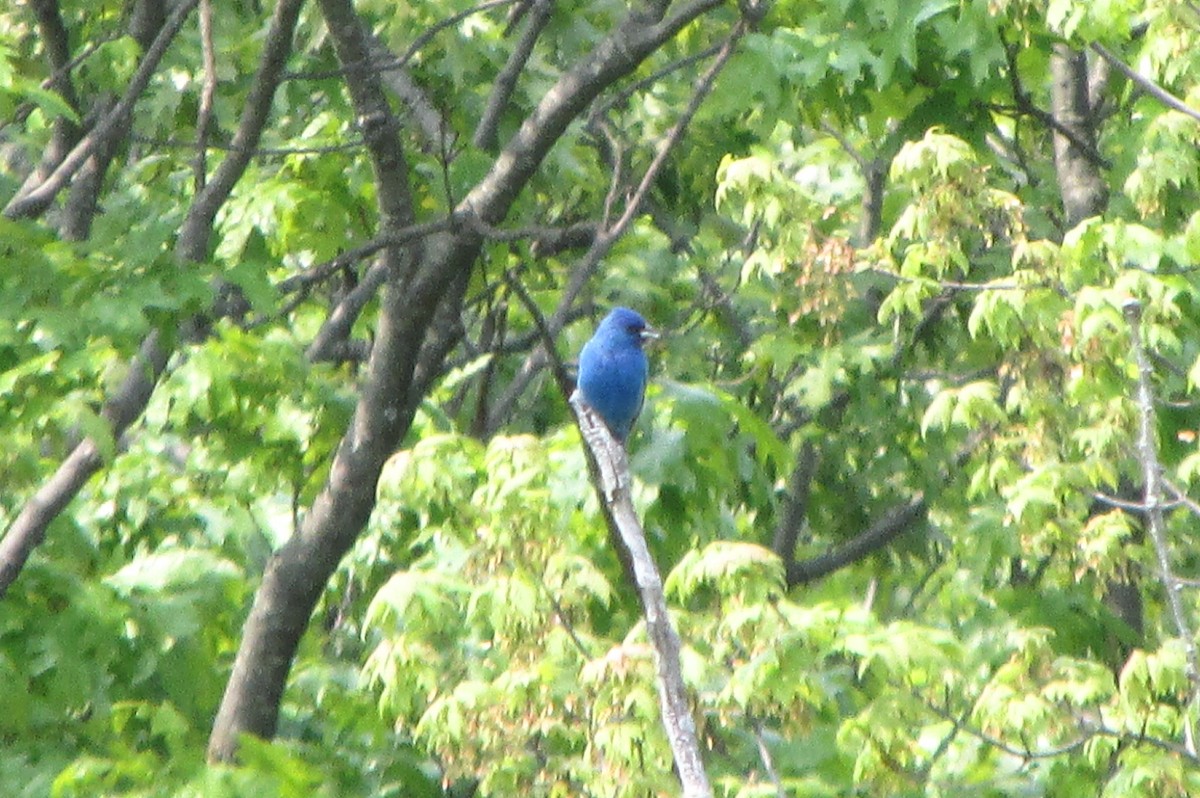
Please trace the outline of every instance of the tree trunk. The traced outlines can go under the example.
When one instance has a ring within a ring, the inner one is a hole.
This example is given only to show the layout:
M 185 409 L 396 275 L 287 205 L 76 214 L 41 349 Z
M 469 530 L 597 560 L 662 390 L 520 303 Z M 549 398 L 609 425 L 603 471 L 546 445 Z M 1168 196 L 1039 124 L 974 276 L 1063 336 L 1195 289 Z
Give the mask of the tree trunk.
M 1052 115 L 1062 128 L 1053 133 L 1054 159 L 1064 210 L 1066 227 L 1070 229 L 1084 219 L 1101 213 L 1107 205 L 1107 190 L 1097 149 L 1097 132 L 1093 110 L 1095 105 L 1090 94 L 1087 54 L 1058 43 L 1050 60 Z

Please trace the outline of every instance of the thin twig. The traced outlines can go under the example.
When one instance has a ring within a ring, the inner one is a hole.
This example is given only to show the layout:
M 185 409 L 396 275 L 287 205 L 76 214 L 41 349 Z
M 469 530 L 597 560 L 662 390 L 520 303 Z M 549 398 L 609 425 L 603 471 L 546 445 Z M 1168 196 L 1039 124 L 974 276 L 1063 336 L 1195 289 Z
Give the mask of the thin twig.
M 1055 747 L 1034 749 L 1024 742 L 1018 747 L 990 734 L 958 717 L 922 696 L 916 695 L 931 713 L 954 724 L 962 731 L 998 750 L 1025 761 L 1054 758 L 1076 751 L 1094 737 L 1109 737 L 1126 743 L 1143 744 L 1181 757 L 1194 766 L 1200 764 L 1200 757 L 1177 743 L 1147 734 L 1144 727 L 1136 734 L 1112 728 L 1102 723 L 1086 725 L 1083 733 L 1077 738 Z
M 606 115 L 608 111 L 620 104 L 629 100 L 635 93 L 652 85 L 668 75 L 681 69 L 685 69 L 718 53 L 722 49 L 722 44 L 718 43 L 698 52 L 672 62 L 657 70 L 645 77 L 625 87 L 611 98 L 600 104 L 596 108 L 589 116 L 589 125 L 595 120 Z
M 1103 504 L 1131 512 L 1141 513 L 1147 509 L 1145 503 L 1129 501 L 1098 491 L 1094 491 L 1091 496 L 1097 501 Z
M 638 187 L 627 202 L 620 218 L 609 225 L 609 206 L 618 191 L 616 181 L 611 185 L 606 200 L 603 220 L 589 248 L 576 264 L 561 294 L 555 310 L 548 322 L 549 329 L 555 332 L 561 330 L 583 288 L 599 266 L 601 261 L 636 216 L 651 186 L 703 101 L 711 90 L 717 76 L 731 55 L 736 44 L 745 33 L 745 24 L 739 21 L 726 39 L 716 60 L 697 82 L 692 98 L 665 138 L 660 142 L 657 153 L 644 173 Z M 530 353 L 489 415 L 488 429 L 495 429 L 507 415 L 521 394 L 545 363 L 546 353 L 542 346 Z
M 788 562 L 786 566 L 786 582 L 789 587 L 808 583 L 821 578 L 880 549 L 892 540 L 905 532 L 925 516 L 927 505 L 923 493 L 919 492 L 907 502 L 892 509 L 875 523 L 845 543 L 824 553 L 805 560 Z
M 281 281 L 275 288 L 281 295 L 304 289 L 322 281 L 339 271 L 387 247 L 401 245 L 423 237 L 451 229 L 455 223 L 454 217 L 448 217 L 433 221 L 415 224 L 392 233 L 384 233 L 359 246 L 345 252 L 327 261 Z
M 1056 118 L 1053 114 L 1039 107 L 1034 103 L 1030 94 L 1024 87 L 1020 78 L 1017 63 L 1018 46 L 1007 41 L 1002 37 L 1007 63 L 1007 69 L 1015 105 L 1007 106 L 992 103 L 986 104 L 989 109 L 999 113 L 1012 114 L 1025 114 L 1033 117 L 1067 139 L 1083 156 L 1094 165 L 1104 169 L 1112 169 L 1112 163 L 1099 152 L 1093 144 L 1080 137 L 1076 132 Z
M 870 165 L 870 160 L 856 147 L 851 143 L 847 137 L 843 134 L 834 126 L 823 118 L 820 123 L 820 128 L 834 139 L 842 148 L 859 166 L 864 172 Z
M 551 358 L 556 383 L 564 399 L 569 399 L 573 386 L 565 365 L 556 348 L 554 334 L 541 311 L 521 283 L 519 277 L 510 269 L 505 272 L 506 282 L 533 319 L 544 348 Z
M 627 204 L 622 215 L 613 226 L 597 238 L 611 239 L 609 246 L 619 238 L 641 209 L 642 203 L 670 154 L 681 138 L 701 105 L 711 91 L 717 77 L 734 51 L 736 44 L 747 31 L 744 21 L 739 21 L 725 41 L 715 60 L 697 82 L 692 97 L 676 122 L 658 147 L 658 151 Z
M 1024 761 L 1055 758 L 1079 749 L 1097 734 L 1102 733 L 1098 729 L 1081 735 L 1077 738 L 1055 747 L 1040 749 L 1034 749 L 1023 742 L 1019 748 L 968 723 L 965 716 L 960 718 L 923 697 L 919 696 L 929 711 L 938 717 L 953 724 L 955 728 L 968 734 L 994 748 Z
M 779 798 L 786 798 L 787 793 L 774 763 L 773 758 L 765 740 L 763 723 L 757 719 L 752 719 L 753 731 L 761 762 L 776 791 Z
M 204 149 L 228 152 L 250 152 L 253 157 L 273 157 L 295 155 L 320 155 L 353 150 L 363 148 L 364 142 L 360 139 L 344 143 L 319 146 L 297 147 L 258 147 L 248 148 L 212 141 L 205 141 Z M 130 137 L 132 141 L 154 147 L 185 149 L 193 149 L 197 147 L 197 142 L 180 141 L 172 139 L 162 139 L 135 134 Z
M 387 259 L 380 258 L 376 261 L 352 290 L 348 291 L 332 309 L 304 353 L 309 362 L 334 361 L 349 338 L 354 324 L 363 309 L 389 278 Z
M 1200 504 L 1193 500 L 1179 487 L 1172 482 L 1164 479 L 1164 484 L 1175 496 L 1178 503 L 1188 508 L 1195 515 L 1200 516 Z
M 1028 290 L 1053 287 L 1049 281 L 1043 281 L 1029 284 L 1007 283 L 976 283 L 956 281 L 944 281 L 905 275 L 875 267 L 869 267 L 866 271 L 903 282 L 920 283 L 928 283 L 947 290 L 970 291 L 1011 291 Z
M 114 31 L 106 34 L 84 46 L 81 52 L 56 69 L 38 85 L 43 89 L 53 89 L 58 82 L 67 78 L 76 67 L 95 53 L 104 45 L 119 38 L 124 33 Z M 33 110 L 38 107 L 37 102 L 30 101 L 19 104 L 10 117 L 0 122 L 0 131 L 13 124 L 21 124 L 25 122 Z

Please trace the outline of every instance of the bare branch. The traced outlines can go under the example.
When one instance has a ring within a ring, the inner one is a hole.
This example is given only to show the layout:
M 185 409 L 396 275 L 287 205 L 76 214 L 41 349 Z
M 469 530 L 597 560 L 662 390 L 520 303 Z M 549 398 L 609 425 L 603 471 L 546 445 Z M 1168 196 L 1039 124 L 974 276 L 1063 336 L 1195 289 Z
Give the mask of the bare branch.
M 1185 102 L 1134 69 L 1103 45 L 1097 42 L 1092 44 L 1091 48 L 1107 62 L 1123 74 L 1132 82 L 1148 94 L 1166 106 L 1195 120 L 1200 121 L 1200 111 L 1189 106 Z
M 100 446 L 90 437 L 77 445 L 54 473 L 25 504 L 0 541 L 0 598 L 4 595 L 21 571 L 33 550 L 42 542 L 49 524 L 56 518 L 103 463 Z M 145 407 L 156 380 L 166 366 L 168 352 L 160 343 L 157 334 L 151 334 L 142 345 L 139 356 L 134 359 L 124 382 L 102 411 L 102 416 L 112 425 L 112 440 L 118 439 Z
M 206 161 L 207 145 L 212 121 L 213 105 L 217 86 L 216 63 L 212 26 L 212 0 L 201 0 L 199 17 L 204 79 L 197 114 L 194 173 L 194 183 L 197 194 L 203 189 L 207 179 L 207 165 Z
M 647 635 L 655 652 L 662 719 L 674 756 L 677 773 L 686 798 L 704 798 L 712 794 L 703 762 L 679 661 L 681 643 L 669 616 L 659 571 L 648 549 L 642 527 L 633 505 L 630 492 L 632 481 L 624 448 L 612 436 L 605 424 L 576 391 L 570 401 L 582 435 L 593 482 L 611 528 L 615 528 L 632 560 L 637 587 L 643 608 Z
M 255 147 L 248 150 L 252 158 L 263 158 L 282 157 L 294 155 L 320 155 L 352 151 L 362 149 L 365 145 L 361 138 L 340 144 L 286 147 Z M 134 134 L 130 140 L 156 148 L 165 148 L 195 150 L 197 146 L 196 141 L 183 141 L 172 139 L 157 138 Z M 232 152 L 244 149 L 233 145 L 209 140 L 205 145 L 205 150 Z
M 1105 505 L 1139 514 L 1144 513 L 1146 509 L 1146 505 L 1141 502 L 1134 502 L 1125 500 L 1118 497 L 1097 491 L 1094 491 L 1092 495 L 1095 500 Z
M 563 228 L 539 226 L 507 230 L 484 225 L 477 217 L 458 214 L 430 222 L 418 223 L 391 233 L 384 233 L 331 259 L 285 279 L 274 287 L 279 294 L 297 294 L 296 298 L 274 313 L 253 318 L 244 326 L 251 328 L 260 326 L 274 319 L 285 316 L 297 307 L 307 296 L 312 287 L 323 282 L 339 272 L 389 247 L 400 246 L 461 227 L 468 227 L 490 240 L 507 241 L 534 239 L 534 247 L 545 241 L 545 246 L 556 249 L 571 246 L 594 237 L 594 225 L 584 224 Z
M 1071 126 L 1060 120 L 1057 115 L 1046 111 L 1035 104 L 1030 94 L 1021 82 L 1017 61 L 1018 46 L 1005 41 L 1004 46 L 1006 57 L 1008 74 L 1014 101 L 1014 107 L 990 105 L 991 109 L 1001 113 L 1020 114 L 1031 116 L 1064 138 L 1084 157 L 1096 168 L 1111 169 L 1113 165 L 1096 148 L 1093 143 Z M 1091 99 L 1087 94 L 1087 77 L 1085 73 L 1084 78 L 1081 116 L 1081 120 L 1091 123 Z
M 261 139 L 262 133 L 269 118 L 275 91 L 280 81 L 285 63 L 292 50 L 291 41 L 304 0 L 281 0 L 276 6 L 256 76 L 245 103 L 240 121 L 231 143 L 230 154 L 220 165 L 194 201 L 182 226 L 175 250 L 184 261 L 200 261 L 206 257 L 213 223 L 217 213 L 244 172 Z M 187 0 L 193 4 L 198 0 Z
M 606 160 L 611 173 L 608 189 L 603 202 L 600 229 L 603 230 L 609 227 L 617 198 L 624 185 L 624 177 L 626 165 L 625 148 L 607 120 L 598 117 L 591 126 L 600 133 L 601 138 L 596 140 L 602 159 Z
M 826 120 L 822 119 L 820 123 L 820 129 L 827 134 L 831 136 L 852 159 L 859 165 L 860 169 L 865 173 L 871 162 L 852 142 L 833 125 Z
M 990 291 L 1020 291 L 1054 287 L 1049 281 L 1024 284 L 1011 282 L 1001 282 L 979 283 L 956 281 L 934 280 L 927 278 L 909 276 L 875 267 L 865 270 L 897 281 L 915 283 L 926 283 L 935 285 L 944 290 L 985 292 Z
M 918 695 L 929 711 L 941 719 L 951 722 L 955 727 L 991 747 L 1024 761 L 1055 758 L 1078 750 L 1094 737 L 1109 737 L 1128 743 L 1146 745 L 1181 757 L 1193 765 L 1200 765 L 1200 757 L 1174 742 L 1148 735 L 1144 731 L 1134 734 L 1109 727 L 1101 723 L 1081 722 L 1084 731 L 1077 737 L 1057 746 L 1034 749 L 1024 743 L 1018 746 L 990 734 L 967 722 L 966 718 L 957 716 L 926 698 Z
M 496 147 L 497 129 L 501 115 L 507 106 L 519 76 L 523 70 L 541 33 L 549 21 L 553 7 L 553 0 L 533 0 L 532 5 L 533 12 L 529 17 L 527 25 L 505 65 L 497 76 L 490 95 L 473 137 L 473 144 L 480 149 L 491 150 Z
M 554 344 L 555 334 L 532 298 L 521 283 L 518 276 L 510 270 L 506 272 L 506 282 L 517 296 L 533 320 L 545 350 L 548 354 L 552 364 L 555 381 L 563 398 L 569 401 L 574 385 Z
M 128 5 L 128 29 L 130 34 L 138 43 L 143 50 L 148 48 L 167 20 L 168 0 L 132 0 Z
M 40 87 L 44 89 L 50 89 L 57 83 L 70 74 L 75 68 L 95 54 L 103 45 L 120 38 L 121 33 L 114 31 L 86 44 L 79 53 L 62 65 L 58 67 L 47 77 L 40 82 Z M 0 132 L 10 125 L 24 123 L 32 112 L 37 106 L 36 102 L 29 101 L 20 104 L 8 119 L 0 120 Z
M 380 72 L 380 78 L 384 85 L 396 95 L 404 105 L 422 138 L 422 149 L 426 152 L 432 152 L 440 145 L 445 135 L 446 127 L 441 115 L 423 89 L 416 81 L 406 67 L 401 66 L 388 69 Z M 389 62 L 393 57 L 386 45 L 376 37 L 370 39 L 370 51 L 379 64 Z
M 512 4 L 516 0 L 485 0 L 485 1 L 448 17 L 431 26 L 418 36 L 401 56 L 384 62 L 374 63 L 372 58 L 366 58 L 351 64 L 344 64 L 337 69 L 321 71 L 287 73 L 285 80 L 318 80 L 350 76 L 367 70 L 380 73 L 403 68 L 412 58 L 418 52 L 440 32 L 455 25 L 473 15 L 496 8 Z
M 335 353 L 348 337 L 354 324 L 362 310 L 387 279 L 388 273 L 386 260 L 380 259 L 370 268 L 356 286 L 346 294 L 333 310 L 312 341 L 306 351 L 306 358 L 312 362 L 334 359 Z
M 773 758 L 766 742 L 763 723 L 757 719 L 752 719 L 753 731 L 759 754 L 760 759 L 776 791 L 776 795 L 780 798 L 786 798 L 787 793 L 779 774 L 774 764 Z
M 629 200 L 621 217 L 599 237 L 608 241 L 603 252 L 596 257 L 601 257 L 621 235 L 641 210 L 642 203 L 674 147 L 679 141 L 704 100 L 711 91 L 717 77 L 734 51 L 736 44 L 744 34 L 746 29 L 743 23 L 739 22 L 725 41 L 715 60 L 697 82 L 691 98 L 678 119 L 658 147 L 658 151 L 643 175 L 642 179 Z
M 88 156 L 72 180 L 59 225 L 60 236 L 67 240 L 83 241 L 88 237 L 97 211 L 104 177 L 112 160 L 123 144 L 125 136 L 115 134 Z M 112 107 L 112 101 L 108 99 L 97 102 L 97 108 L 102 114 Z
M 1089 94 L 1087 54 L 1076 50 L 1062 42 L 1054 46 L 1050 60 L 1052 117 L 1055 122 L 1053 141 L 1055 171 L 1068 227 L 1073 227 L 1084 219 L 1101 212 L 1107 204 L 1107 185 L 1100 171 L 1104 166 L 1096 159 L 1096 121 L 1091 113 L 1092 103 Z
M 703 50 L 676 60 L 656 70 L 649 75 L 626 86 L 609 99 L 597 105 L 595 109 L 589 116 L 589 124 L 605 115 L 613 108 L 626 102 L 635 94 L 653 85 L 665 77 L 678 71 L 688 68 L 717 54 L 722 49 L 723 43 L 717 43 Z
M 404 245 L 419 239 L 452 229 L 456 222 L 455 218 L 444 218 L 434 221 L 415 224 L 393 232 L 384 232 L 372 239 L 325 262 L 283 280 L 276 286 L 276 290 L 282 294 L 305 290 L 327 279 L 337 272 L 386 248 Z
M 786 567 L 786 583 L 790 587 L 817 580 L 882 548 L 892 540 L 911 528 L 913 524 L 923 518 L 927 509 L 923 494 L 918 493 L 916 497 L 894 509 L 874 524 L 843 545 L 824 554 L 803 561 L 788 563 Z
M 967 722 L 966 717 L 957 716 L 926 699 L 922 699 L 928 710 L 941 719 L 951 722 L 956 730 L 960 730 L 998 750 L 1025 761 L 1039 759 L 1051 759 L 1078 750 L 1096 735 L 1095 731 L 1089 732 L 1058 746 L 1040 749 L 1033 749 L 1024 744 L 1018 747 L 985 732 Z
M 1194 630 L 1180 599 L 1180 584 L 1171 567 L 1171 557 L 1163 510 L 1164 481 L 1157 449 L 1153 393 L 1151 387 L 1152 369 L 1141 339 L 1142 307 L 1136 299 L 1128 299 L 1122 309 L 1129 324 L 1132 355 L 1138 371 L 1136 399 L 1139 415 L 1139 428 L 1136 449 L 1143 473 L 1144 487 L 1143 505 L 1147 528 L 1155 550 L 1160 579 L 1176 630 L 1184 647 L 1190 694 L 1183 716 L 1185 747 L 1194 758 L 1197 752 L 1195 724 L 1196 714 L 1200 709 L 1200 659 L 1198 655 Z
M 1200 504 L 1185 493 L 1180 487 L 1169 481 L 1164 480 L 1165 485 L 1175 496 L 1178 503 L 1186 507 L 1195 515 L 1200 517 Z
M 71 64 L 69 36 L 56 0 L 34 0 L 30 4 L 36 16 L 39 35 L 44 45 L 52 71 L 51 75 L 42 83 L 42 87 L 57 91 L 65 101 L 78 115 L 82 116 L 77 95 L 70 73 Z M 55 119 L 53 133 L 39 164 L 27 178 L 17 193 L 21 193 L 38 185 L 56 168 L 70 148 L 74 146 L 80 135 L 79 125 L 68 119 L 60 117 Z M 30 102 L 17 109 L 14 120 L 23 123 L 36 104 Z M 7 122 L 0 123 L 0 131 Z
M 294 653 L 318 598 L 345 551 L 351 546 L 374 506 L 375 486 L 382 468 L 410 421 L 405 412 L 408 384 L 423 335 L 422 329 L 438 298 L 411 296 L 404 290 L 423 247 L 390 246 L 383 249 L 380 277 L 387 282 L 377 333 L 354 414 L 335 455 L 328 480 L 298 530 L 270 560 L 245 625 L 242 640 L 209 738 L 208 757 L 212 762 L 233 760 L 242 733 L 268 738 L 274 735 L 283 691 Z M 393 234 L 415 225 L 407 160 L 399 139 L 400 127 L 386 99 L 377 76 L 368 73 L 346 83 L 371 160 L 382 234 Z M 368 61 L 369 45 L 363 25 L 349 0 L 321 0 L 320 7 L 342 64 Z

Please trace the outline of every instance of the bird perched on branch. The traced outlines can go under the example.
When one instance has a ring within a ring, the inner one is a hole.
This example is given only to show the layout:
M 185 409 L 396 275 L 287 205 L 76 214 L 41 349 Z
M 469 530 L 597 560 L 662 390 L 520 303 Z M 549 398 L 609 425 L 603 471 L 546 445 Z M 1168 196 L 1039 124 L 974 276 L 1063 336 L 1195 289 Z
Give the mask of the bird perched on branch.
M 625 307 L 615 307 L 601 322 L 593 336 L 582 348 L 579 358 L 578 388 L 583 398 L 602 418 L 615 438 L 624 444 L 642 407 L 648 373 L 648 362 L 642 347 L 647 340 L 657 339 L 658 335 L 637 312 Z

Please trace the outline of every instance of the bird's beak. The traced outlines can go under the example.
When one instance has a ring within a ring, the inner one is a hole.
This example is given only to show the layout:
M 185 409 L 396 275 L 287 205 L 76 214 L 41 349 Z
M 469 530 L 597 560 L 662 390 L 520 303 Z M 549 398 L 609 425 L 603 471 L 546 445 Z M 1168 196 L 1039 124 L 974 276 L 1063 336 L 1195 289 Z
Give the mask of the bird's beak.
M 647 325 L 639 334 L 643 344 L 661 339 L 659 331 Z

